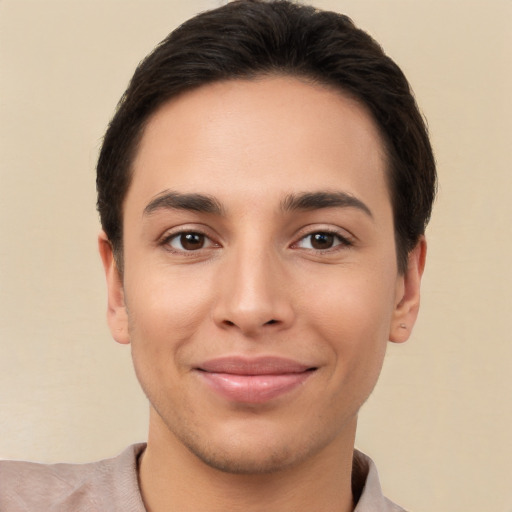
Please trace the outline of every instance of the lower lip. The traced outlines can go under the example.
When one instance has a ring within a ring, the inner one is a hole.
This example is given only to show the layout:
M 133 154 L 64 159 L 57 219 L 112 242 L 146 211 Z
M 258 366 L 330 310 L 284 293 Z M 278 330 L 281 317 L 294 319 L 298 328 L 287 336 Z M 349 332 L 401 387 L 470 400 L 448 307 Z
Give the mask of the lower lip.
M 254 404 L 263 403 L 289 392 L 303 384 L 309 378 L 313 371 L 272 375 L 243 375 L 223 373 L 203 372 L 201 370 L 200 375 L 214 391 L 231 401 Z

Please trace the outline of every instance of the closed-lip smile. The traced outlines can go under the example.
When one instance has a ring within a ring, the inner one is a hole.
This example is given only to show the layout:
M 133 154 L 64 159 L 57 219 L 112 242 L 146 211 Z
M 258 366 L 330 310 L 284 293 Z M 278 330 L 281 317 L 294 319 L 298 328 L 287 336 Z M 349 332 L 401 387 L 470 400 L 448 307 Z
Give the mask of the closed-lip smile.
M 289 392 L 305 382 L 315 371 L 316 367 L 287 358 L 272 356 L 249 357 L 235 356 L 227 356 L 206 361 L 200 364 L 196 369 L 199 375 L 213 391 L 230 401 L 254 404 L 263 403 Z

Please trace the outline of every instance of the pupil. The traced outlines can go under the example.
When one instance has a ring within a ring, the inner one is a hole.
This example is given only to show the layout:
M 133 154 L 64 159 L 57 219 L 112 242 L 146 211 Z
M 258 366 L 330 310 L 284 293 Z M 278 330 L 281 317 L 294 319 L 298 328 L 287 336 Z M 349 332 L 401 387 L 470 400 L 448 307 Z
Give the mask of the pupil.
M 312 236 L 312 246 L 316 249 L 324 249 L 332 247 L 334 239 L 334 235 L 327 233 L 317 233 Z
M 202 248 L 204 244 L 204 236 L 200 234 L 194 233 L 189 233 L 185 234 L 181 234 L 180 241 L 183 248 L 189 250 L 194 250 Z

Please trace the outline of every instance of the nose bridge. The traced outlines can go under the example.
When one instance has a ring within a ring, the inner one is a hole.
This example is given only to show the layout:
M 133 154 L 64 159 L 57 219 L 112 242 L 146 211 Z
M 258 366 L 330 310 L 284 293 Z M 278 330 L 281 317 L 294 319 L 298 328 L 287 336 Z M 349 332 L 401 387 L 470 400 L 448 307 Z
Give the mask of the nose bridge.
M 248 237 L 231 250 L 229 255 L 224 262 L 219 282 L 220 292 L 216 318 L 223 326 L 235 326 L 245 333 L 253 333 L 263 328 L 289 325 L 293 315 L 290 299 L 287 295 L 286 274 L 283 262 L 270 242 L 262 245 L 261 240 L 256 241 L 253 236 L 251 241 Z

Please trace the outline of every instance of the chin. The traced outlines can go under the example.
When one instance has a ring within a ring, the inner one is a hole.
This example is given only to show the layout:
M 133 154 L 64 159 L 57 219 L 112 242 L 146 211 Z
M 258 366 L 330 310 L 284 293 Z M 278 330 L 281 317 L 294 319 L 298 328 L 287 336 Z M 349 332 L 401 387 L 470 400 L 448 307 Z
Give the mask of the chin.
M 245 475 L 256 474 L 268 474 L 280 472 L 301 462 L 301 460 L 307 458 L 304 454 L 292 450 L 287 446 L 271 447 L 266 443 L 265 448 L 245 445 L 225 447 L 186 445 L 189 450 L 200 460 L 209 467 L 225 473 Z
M 281 472 L 291 468 L 299 466 L 319 454 L 326 446 L 331 444 L 337 436 L 336 431 L 328 431 L 320 429 L 312 429 L 308 431 L 295 424 L 295 429 L 289 425 L 276 425 L 269 421 L 255 422 L 247 419 L 230 426 L 216 429 L 211 426 L 207 435 L 203 429 L 196 430 L 192 428 L 186 429 L 174 430 L 173 437 L 200 461 L 209 467 L 225 473 L 242 475 L 269 474 Z

